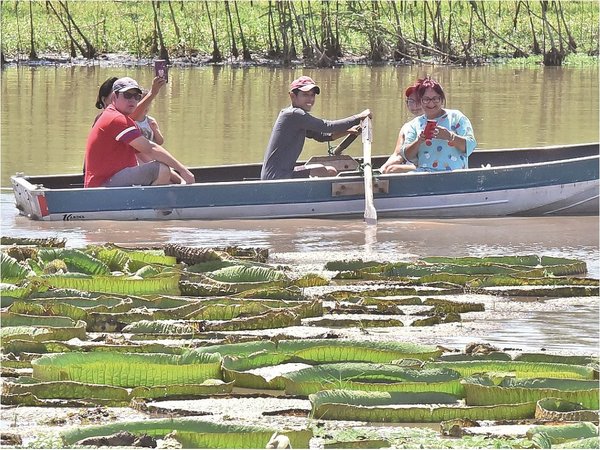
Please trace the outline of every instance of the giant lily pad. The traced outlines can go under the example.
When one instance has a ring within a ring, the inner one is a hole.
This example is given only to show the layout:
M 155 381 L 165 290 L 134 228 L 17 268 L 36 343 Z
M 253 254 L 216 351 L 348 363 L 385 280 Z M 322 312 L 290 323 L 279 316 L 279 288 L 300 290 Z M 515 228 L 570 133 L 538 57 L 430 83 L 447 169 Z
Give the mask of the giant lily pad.
M 467 405 L 484 405 L 534 402 L 549 397 L 557 397 L 571 402 L 580 403 L 584 407 L 590 409 L 599 409 L 599 391 L 598 382 L 593 380 L 547 379 L 528 379 L 522 380 L 511 378 L 504 378 L 498 385 L 494 384 L 490 378 L 481 376 L 477 377 L 467 377 L 462 382 L 465 389 L 465 397 Z
M 512 373 L 519 378 L 563 378 L 591 380 L 594 376 L 594 372 L 592 368 L 583 366 L 555 363 L 520 361 L 490 361 L 480 360 L 478 361 L 455 361 L 433 362 L 426 363 L 426 367 L 434 368 L 443 367 L 447 367 L 457 371 L 464 377 L 476 374 L 488 373 L 492 372 L 501 373 Z
M 340 420 L 356 420 L 370 422 L 437 422 L 459 418 L 486 420 L 508 420 L 532 418 L 535 410 L 535 403 L 528 403 L 509 405 L 475 406 L 465 406 L 460 403 L 458 397 L 450 394 L 431 392 L 369 392 L 345 390 L 330 390 L 311 394 L 309 398 L 313 406 L 313 416 L 317 419 Z
M 43 381 L 57 381 L 66 380 L 123 387 L 156 386 L 174 384 L 197 384 L 211 378 L 221 379 L 221 359 L 219 354 L 207 354 L 191 350 L 180 355 L 125 353 L 61 353 L 46 355 L 32 361 L 33 371 L 33 377 Z
M 292 395 L 308 395 L 322 390 L 333 389 L 344 389 L 370 391 L 403 392 L 435 392 L 462 395 L 463 390 L 460 384 L 460 375 L 456 372 L 446 368 L 420 370 L 408 369 L 389 364 L 343 363 L 339 364 L 325 364 L 304 369 L 283 375 L 286 393 Z
M 147 434 L 157 437 L 162 437 L 175 431 L 175 438 L 186 448 L 264 448 L 275 432 L 280 431 L 288 437 L 293 448 L 308 448 L 312 434 L 311 430 L 278 430 L 260 427 L 221 423 L 207 422 L 192 418 L 180 418 L 178 419 L 152 419 L 134 422 L 124 422 L 101 426 L 83 427 L 62 433 L 62 437 L 66 445 L 71 445 L 84 438 L 95 436 L 103 436 L 110 435 L 122 430 L 137 434 Z

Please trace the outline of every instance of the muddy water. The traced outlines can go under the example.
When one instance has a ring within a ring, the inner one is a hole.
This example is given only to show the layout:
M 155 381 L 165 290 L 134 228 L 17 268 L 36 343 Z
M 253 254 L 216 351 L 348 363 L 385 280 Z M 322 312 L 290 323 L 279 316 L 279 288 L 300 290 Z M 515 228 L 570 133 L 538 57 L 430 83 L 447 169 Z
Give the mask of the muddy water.
M 374 136 L 373 154 L 381 155 L 393 152 L 399 128 L 409 117 L 402 100 L 405 87 L 429 72 L 446 87 L 449 108 L 461 109 L 471 120 L 480 149 L 552 145 L 598 141 L 598 68 L 531 68 L 517 69 L 502 67 L 452 68 L 424 67 L 378 67 L 354 66 L 338 69 L 292 69 L 211 67 L 171 68 L 169 83 L 153 103 L 150 114 L 156 118 L 165 137 L 165 147 L 184 163 L 192 166 L 262 161 L 273 123 L 280 109 L 289 103 L 287 92 L 290 81 L 304 72 L 316 79 L 323 90 L 313 109 L 314 115 L 331 119 L 345 117 L 369 107 L 373 112 Z M 1 72 L 2 186 L 9 186 L 9 176 L 20 171 L 28 174 L 73 173 L 81 171 L 86 138 L 97 111 L 94 106 L 99 85 L 110 76 L 133 76 L 144 86 L 149 86 L 153 77 L 151 67 L 58 66 L 54 67 L 9 67 Z M 308 142 L 302 157 L 327 153 L 327 144 Z M 363 154 L 358 141 L 346 151 L 353 156 Z
M 35 222 L 19 216 L 13 208 L 11 194 L 3 193 L 1 197 L 3 235 L 27 237 L 65 237 L 70 247 L 81 247 L 89 244 L 109 242 L 126 245 L 154 245 L 173 243 L 204 247 L 234 245 L 270 248 L 271 262 L 293 265 L 304 271 L 322 271 L 326 262 L 337 259 L 410 260 L 425 256 L 474 256 L 524 254 L 548 255 L 582 259 L 587 262 L 590 277 L 600 277 L 598 245 L 599 228 L 597 217 L 509 218 L 462 220 L 381 220 L 375 229 L 365 227 L 361 220 L 305 220 L 233 221 L 103 222 L 63 222 L 57 223 Z M 525 299 L 513 299 L 498 305 L 491 303 L 485 307 L 490 313 L 467 319 L 462 325 L 437 328 L 435 332 L 407 327 L 390 334 L 373 331 L 373 339 L 412 339 L 430 343 L 437 343 L 461 349 L 469 342 L 478 341 L 488 342 L 503 348 L 516 348 L 529 351 L 547 350 L 574 353 L 598 353 L 599 305 L 596 298 L 577 299 L 557 299 L 535 302 Z M 325 330 L 297 330 L 301 336 Z M 348 337 L 363 337 L 351 335 L 355 331 L 348 331 Z
M 304 72 L 317 80 L 323 90 L 312 112 L 317 116 L 331 118 L 345 117 L 368 107 L 374 111 L 374 155 L 392 152 L 399 127 L 409 118 L 401 100 L 404 87 L 428 71 L 446 87 L 450 107 L 462 110 L 470 117 L 481 149 L 589 142 L 598 140 L 598 68 L 541 68 L 513 69 L 501 67 L 455 68 L 378 67 L 355 66 L 335 70 L 208 67 L 171 69 L 169 83 L 153 104 L 151 114 L 157 119 L 166 138 L 165 146 L 187 165 L 205 165 L 261 161 L 275 116 L 288 102 L 286 91 L 290 81 Z M 3 189 L 0 198 L 2 235 L 30 237 L 65 237 L 72 248 L 105 241 L 125 244 L 156 245 L 170 242 L 198 246 L 232 245 L 270 247 L 273 262 L 295 264 L 306 270 L 321 270 L 326 261 L 349 258 L 404 260 L 433 255 L 471 255 L 542 254 L 584 259 L 588 264 L 589 276 L 599 278 L 598 218 L 514 218 L 467 220 L 381 220 L 375 230 L 365 228 L 361 220 L 282 220 L 231 222 L 123 222 L 39 223 L 17 216 L 10 192 Z M 2 71 L 1 136 L 1 186 L 9 186 L 9 176 L 19 171 L 33 174 L 80 172 L 86 138 L 97 110 L 93 107 L 99 85 L 110 76 L 132 76 L 148 87 L 153 73 L 149 67 L 51 67 L 10 67 Z M 598 349 L 598 301 L 583 298 L 580 302 L 554 305 L 555 314 L 524 307 L 518 317 L 487 318 L 489 332 L 470 330 L 479 337 L 509 348 L 517 341 L 534 348 L 590 352 Z M 311 143 L 305 147 L 303 157 L 327 152 L 325 144 Z M 447 337 L 450 344 L 470 339 L 466 329 Z M 347 154 L 361 155 L 360 143 L 349 147 Z

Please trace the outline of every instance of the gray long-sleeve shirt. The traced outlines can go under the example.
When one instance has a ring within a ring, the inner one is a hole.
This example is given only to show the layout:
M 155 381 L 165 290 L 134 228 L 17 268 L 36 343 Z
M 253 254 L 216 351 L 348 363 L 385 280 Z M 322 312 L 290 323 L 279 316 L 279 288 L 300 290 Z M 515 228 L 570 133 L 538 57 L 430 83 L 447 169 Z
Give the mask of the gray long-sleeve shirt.
M 334 121 L 325 120 L 314 117 L 302 109 L 289 106 L 281 111 L 274 125 L 268 146 L 266 150 L 261 175 L 261 179 L 265 180 L 293 178 L 294 166 L 302 151 L 305 138 L 311 138 L 321 142 L 332 140 L 332 133 L 346 130 L 361 122 L 357 115 Z

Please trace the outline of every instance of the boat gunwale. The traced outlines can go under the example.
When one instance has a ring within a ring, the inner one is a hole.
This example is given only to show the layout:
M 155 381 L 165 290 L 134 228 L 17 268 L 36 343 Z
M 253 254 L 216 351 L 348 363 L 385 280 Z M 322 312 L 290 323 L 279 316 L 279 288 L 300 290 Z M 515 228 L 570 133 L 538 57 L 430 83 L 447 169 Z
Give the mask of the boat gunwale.
M 224 181 L 215 181 L 199 182 L 191 184 L 150 186 L 95 187 L 91 188 L 85 188 L 80 186 L 74 187 L 49 188 L 44 186 L 36 187 L 35 179 L 57 179 L 81 176 L 77 174 L 31 175 L 19 173 L 10 177 L 11 184 L 18 183 L 30 192 L 34 193 L 49 192 L 70 192 L 78 190 L 94 191 L 107 190 L 114 192 L 135 189 L 185 189 L 194 186 L 229 186 L 237 184 L 249 185 L 256 184 L 275 184 L 292 183 L 296 184 L 315 183 L 326 181 L 342 180 L 346 182 L 359 181 L 363 179 L 361 174 L 331 177 L 308 178 L 269 180 L 251 179 Z M 410 177 L 426 175 L 430 175 L 471 173 L 479 171 L 504 170 L 508 168 L 515 168 L 545 166 L 563 164 L 570 162 L 587 159 L 591 160 L 600 159 L 600 154 L 569 158 L 568 157 L 554 160 L 524 163 L 497 165 L 487 167 L 472 167 L 450 171 L 426 172 L 415 171 L 402 173 L 393 173 L 387 174 L 375 173 L 374 177 L 384 179 L 410 176 Z M 576 147 L 600 146 L 600 143 L 590 143 L 540 147 L 478 150 L 480 154 L 486 153 L 515 152 L 526 150 L 538 151 L 557 149 L 564 149 Z M 208 171 L 212 169 L 255 167 L 261 163 L 248 163 L 243 164 L 208 166 L 190 167 L 191 171 L 197 170 Z M 384 158 L 383 155 L 376 158 Z M 358 162 L 361 158 L 355 158 Z

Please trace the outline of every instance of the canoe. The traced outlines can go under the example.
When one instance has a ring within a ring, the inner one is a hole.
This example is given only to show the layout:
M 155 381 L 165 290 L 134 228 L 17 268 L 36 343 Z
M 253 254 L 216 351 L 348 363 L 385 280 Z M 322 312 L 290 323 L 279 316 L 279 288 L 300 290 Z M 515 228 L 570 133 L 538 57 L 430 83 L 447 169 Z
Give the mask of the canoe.
M 28 176 L 21 173 L 11 177 L 17 207 L 21 214 L 33 219 L 51 221 L 100 220 L 249 219 L 343 217 L 362 217 L 365 206 L 361 161 L 344 154 L 312 158 L 307 163 L 326 162 L 335 166 L 341 171 L 338 177 L 260 181 L 261 164 L 246 164 L 192 168 L 198 182 L 190 185 L 144 186 L 83 189 L 81 175 Z M 469 218 L 503 216 L 598 215 L 599 209 L 599 143 L 529 148 L 519 148 L 475 151 L 469 158 L 470 169 L 433 173 L 413 173 L 383 175 L 374 170 L 374 204 L 379 217 L 410 218 Z M 373 167 L 380 167 L 387 157 L 373 157 Z

